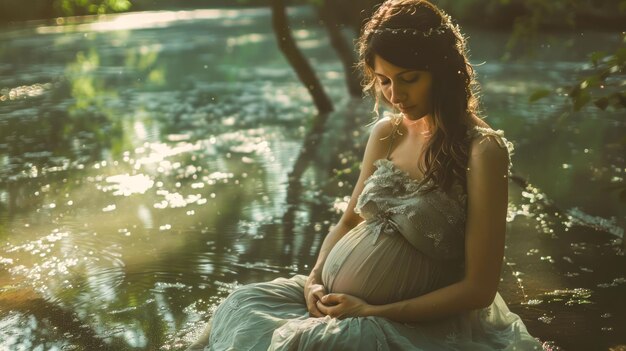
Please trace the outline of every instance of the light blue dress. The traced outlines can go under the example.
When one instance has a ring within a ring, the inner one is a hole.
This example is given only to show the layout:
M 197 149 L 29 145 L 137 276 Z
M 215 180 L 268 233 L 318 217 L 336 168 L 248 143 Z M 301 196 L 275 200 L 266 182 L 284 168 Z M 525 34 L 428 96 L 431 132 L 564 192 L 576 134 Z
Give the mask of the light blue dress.
M 348 232 L 331 250 L 323 267 L 322 280 L 328 291 L 346 293 L 359 297 L 373 304 L 389 303 L 418 296 L 458 281 L 463 273 L 465 210 L 466 197 L 461 187 L 445 192 L 438 190 L 427 192 L 405 172 L 395 167 L 390 159 L 380 159 L 375 162 L 376 170 L 366 181 L 355 209 L 365 220 Z M 317 318 L 310 317 L 306 308 L 303 289 L 306 276 L 296 275 L 290 278 L 279 278 L 269 282 L 251 284 L 237 288 L 219 305 L 212 318 L 210 336 L 205 350 L 221 351 L 228 350 L 342 350 L 541 350 L 541 344 L 530 335 L 519 316 L 509 311 L 499 293 L 489 307 L 464 313 L 435 322 L 421 323 L 399 323 L 380 317 L 365 317 L 338 319 L 329 317 Z M 501 131 L 477 127 L 468 132 L 468 138 L 494 138 L 500 146 L 511 152 L 513 147 L 503 136 Z

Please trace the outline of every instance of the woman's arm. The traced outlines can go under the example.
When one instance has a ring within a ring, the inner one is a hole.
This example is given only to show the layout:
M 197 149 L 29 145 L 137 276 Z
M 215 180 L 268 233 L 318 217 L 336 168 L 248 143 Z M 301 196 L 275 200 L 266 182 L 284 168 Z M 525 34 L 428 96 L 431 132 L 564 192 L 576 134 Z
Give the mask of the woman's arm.
M 384 118 L 377 122 L 372 129 L 364 153 L 359 177 L 354 188 L 347 207 L 345 211 L 337 224 L 332 227 L 322 244 L 317 260 L 309 276 L 309 280 L 316 282 L 321 282 L 321 272 L 324 264 L 329 253 L 339 239 L 363 220 L 354 210 L 359 196 L 363 189 L 365 180 L 370 177 L 375 170 L 374 161 L 385 157 L 390 138 L 386 138 L 392 131 L 393 126 L 389 118 Z
M 386 149 L 389 143 L 388 139 L 383 139 L 392 132 L 392 125 L 387 117 L 377 122 L 373 128 L 366 146 L 362 163 L 360 174 L 347 207 L 339 222 L 333 226 L 323 241 L 317 260 L 305 283 L 304 292 L 307 308 L 310 314 L 315 317 L 320 317 L 326 315 L 317 308 L 317 302 L 327 293 L 325 287 L 323 286 L 321 277 L 324 264 L 328 255 L 336 243 L 348 232 L 363 220 L 354 211 L 358 198 L 363 189 L 365 180 L 375 171 L 374 161 L 385 156 Z
M 339 318 L 351 316 L 379 316 L 400 322 L 418 322 L 438 319 L 470 310 L 485 307 L 492 303 L 497 290 L 504 251 L 504 242 L 508 201 L 508 160 L 507 151 L 499 146 L 493 137 L 481 137 L 473 142 L 468 167 L 467 179 L 468 202 L 466 228 L 465 275 L 461 281 L 415 298 L 384 305 L 368 305 L 363 301 L 351 296 L 342 294 L 328 294 L 321 301 L 320 311 Z

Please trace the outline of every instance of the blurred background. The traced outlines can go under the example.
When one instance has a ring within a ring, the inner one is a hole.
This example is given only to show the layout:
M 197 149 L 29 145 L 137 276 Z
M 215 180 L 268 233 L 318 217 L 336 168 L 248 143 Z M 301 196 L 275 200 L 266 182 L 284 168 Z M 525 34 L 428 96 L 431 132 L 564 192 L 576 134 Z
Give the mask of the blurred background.
M 356 178 L 370 123 L 375 117 L 372 98 L 361 96 L 358 73 L 354 72 L 353 42 L 362 23 L 380 1 L 312 1 L 0 0 L 0 350 L 184 350 L 201 332 L 218 303 L 237 285 L 310 272 L 323 238 L 345 208 Z M 626 115 L 626 1 L 518 0 L 435 0 L 463 27 L 481 88 L 482 108 L 487 124 L 502 130 L 515 147 L 509 205 L 506 255 L 500 290 L 512 311 L 522 316 L 531 334 L 542 340 L 546 350 L 626 350 L 626 261 L 623 237 L 626 220 Z

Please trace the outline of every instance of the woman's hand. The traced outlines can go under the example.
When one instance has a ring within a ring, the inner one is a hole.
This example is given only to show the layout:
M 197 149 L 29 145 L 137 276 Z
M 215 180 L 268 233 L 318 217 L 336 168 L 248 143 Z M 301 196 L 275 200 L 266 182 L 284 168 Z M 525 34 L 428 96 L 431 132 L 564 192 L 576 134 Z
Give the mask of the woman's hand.
M 327 294 L 327 292 L 324 286 L 320 284 L 306 282 L 304 289 L 305 297 L 308 313 L 313 317 L 323 317 L 327 314 L 322 313 L 318 308 L 318 304 L 317 303 L 321 298 Z
M 322 297 L 317 304 L 317 309 L 322 313 L 329 316 L 340 319 L 351 317 L 359 317 L 366 316 L 367 307 L 371 306 L 361 299 L 347 294 L 332 293 Z

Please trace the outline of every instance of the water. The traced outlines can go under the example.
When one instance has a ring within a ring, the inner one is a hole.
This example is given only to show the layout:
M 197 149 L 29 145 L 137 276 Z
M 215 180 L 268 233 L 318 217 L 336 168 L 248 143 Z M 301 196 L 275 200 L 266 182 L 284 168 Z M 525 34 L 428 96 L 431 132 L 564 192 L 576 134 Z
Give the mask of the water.
M 299 273 L 307 274 L 328 228 L 339 218 L 357 174 L 372 102 L 347 99 L 342 70 L 323 32 L 305 9 L 292 12 L 295 34 L 338 108 L 327 119 L 321 134 L 311 133 L 316 114 L 309 97 L 276 48 L 267 9 L 207 10 L 122 15 L 91 24 L 63 18 L 61 27 L 33 23 L 2 30 L 0 42 L 0 349 L 93 350 L 181 350 L 195 338 L 220 300 L 237 285 Z M 555 96 L 530 105 L 526 102 L 534 87 L 556 87 L 573 82 L 587 52 L 616 46 L 618 38 L 608 33 L 563 34 L 537 47 L 537 57 L 507 64 L 499 61 L 507 34 L 470 31 L 473 62 L 477 62 L 489 124 L 504 129 L 516 146 L 506 256 L 500 291 L 512 310 L 523 317 L 531 333 L 546 342 L 546 348 L 596 350 L 626 344 L 626 309 L 622 303 L 626 288 L 623 230 L 625 219 L 624 204 L 614 189 L 624 182 L 623 114 L 590 109 L 564 115 L 563 98 Z M 295 164 L 294 181 L 288 180 Z

